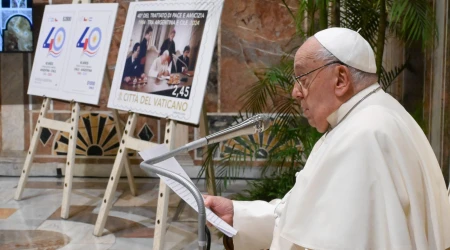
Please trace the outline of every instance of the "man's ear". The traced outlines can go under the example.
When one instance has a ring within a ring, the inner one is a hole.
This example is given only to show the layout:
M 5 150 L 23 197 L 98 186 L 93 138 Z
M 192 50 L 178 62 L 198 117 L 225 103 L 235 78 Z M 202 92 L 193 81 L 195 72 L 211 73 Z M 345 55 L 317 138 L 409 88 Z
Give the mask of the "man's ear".
M 349 68 L 343 65 L 340 65 L 335 68 L 337 79 L 335 85 L 335 95 L 341 97 L 347 94 L 351 88 L 351 84 L 350 73 Z

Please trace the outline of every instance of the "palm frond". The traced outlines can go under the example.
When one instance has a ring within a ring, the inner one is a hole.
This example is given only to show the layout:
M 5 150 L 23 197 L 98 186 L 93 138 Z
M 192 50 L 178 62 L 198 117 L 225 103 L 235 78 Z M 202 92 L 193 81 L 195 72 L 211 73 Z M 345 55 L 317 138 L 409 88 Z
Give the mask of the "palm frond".
M 376 6 L 376 1 L 367 0 L 353 1 L 351 0 L 341 1 L 341 27 L 348 28 L 354 30 L 360 30 L 359 32 L 369 43 L 375 51 L 377 40 L 377 36 L 379 20 L 379 12 Z
M 433 12 L 427 1 L 421 0 L 395 0 L 388 5 L 389 9 L 390 29 L 396 33 L 408 43 L 416 41 L 421 41 L 424 46 L 430 43 L 438 35 L 436 22 L 435 21 Z
M 285 97 L 278 101 L 274 106 L 271 112 L 271 113 L 275 114 L 275 118 L 278 122 L 276 123 L 281 126 L 296 125 L 292 123 L 296 120 L 292 120 L 292 117 L 299 116 L 301 115 L 299 104 L 292 98 L 290 97 Z
M 289 13 L 295 22 L 296 18 L 296 17 L 293 11 L 292 10 L 288 5 L 286 1 L 287 0 L 281 0 L 281 1 L 288 11 L 288 12 Z
M 215 153 L 218 149 L 219 148 L 219 144 L 215 143 L 217 144 L 210 145 L 206 147 L 206 152 L 203 153 L 204 159 L 204 160 L 200 169 L 199 173 L 197 174 L 198 182 L 203 175 L 205 175 L 205 179 L 211 179 L 210 172 L 205 170 L 209 167 L 207 166 L 214 166 L 214 157 Z M 206 184 L 207 190 L 210 190 L 210 187 L 207 185 L 211 184 L 207 181 Z
M 251 166 L 251 164 L 253 161 L 254 149 L 244 149 L 244 151 L 236 150 L 232 148 L 230 153 L 224 156 L 216 165 L 216 178 L 217 176 L 216 182 L 218 193 L 220 193 L 227 188 L 229 182 L 236 179 L 241 177 L 241 174 L 245 171 L 245 167 Z
M 383 66 L 382 69 L 380 79 L 379 81 L 383 89 L 383 90 L 387 90 L 389 87 L 393 82 L 403 71 L 407 66 L 407 63 L 404 64 L 400 66 L 401 67 L 396 66 L 390 71 L 386 71 L 386 70 Z
M 286 0 L 281 0 L 282 3 L 285 7 L 292 18 L 295 26 L 296 32 L 296 36 L 304 37 L 306 36 L 306 32 L 304 30 L 304 22 L 308 20 L 308 16 L 304 14 L 308 11 L 308 2 L 312 1 L 310 0 L 299 0 L 298 2 L 297 11 L 294 11 L 288 4 Z
M 261 80 L 263 81 L 259 81 L 252 86 L 251 86 L 249 90 L 242 95 L 237 101 L 243 101 L 243 108 L 248 111 L 252 113 L 260 113 L 267 109 L 268 104 L 269 106 L 268 100 L 271 101 L 276 94 L 275 87 L 270 81 L 266 80 Z
M 243 102 L 242 110 L 252 113 L 260 113 L 265 111 L 270 110 L 269 105 L 274 103 L 282 94 L 287 95 L 292 87 L 292 76 L 293 72 L 292 65 L 292 60 L 287 60 L 278 66 L 268 69 L 265 74 L 263 79 L 255 83 L 248 91 L 244 93 L 239 97 L 238 101 Z M 281 93 L 279 92 L 281 87 Z

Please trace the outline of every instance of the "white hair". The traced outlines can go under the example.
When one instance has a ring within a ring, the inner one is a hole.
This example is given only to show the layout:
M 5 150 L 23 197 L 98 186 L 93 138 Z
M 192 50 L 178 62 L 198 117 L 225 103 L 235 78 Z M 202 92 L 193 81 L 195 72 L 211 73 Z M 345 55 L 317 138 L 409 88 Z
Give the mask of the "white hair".
M 370 73 L 359 70 L 348 65 L 346 65 L 348 68 L 350 72 L 351 77 L 353 81 L 356 85 L 364 85 L 371 84 L 377 81 L 378 77 L 376 73 Z M 319 47 L 321 48 L 316 51 L 316 58 L 323 61 L 325 63 L 329 63 L 335 61 L 340 61 L 339 59 L 335 57 L 332 53 L 322 46 Z
M 169 56 L 170 54 L 168 50 L 165 50 L 162 54 L 166 56 Z

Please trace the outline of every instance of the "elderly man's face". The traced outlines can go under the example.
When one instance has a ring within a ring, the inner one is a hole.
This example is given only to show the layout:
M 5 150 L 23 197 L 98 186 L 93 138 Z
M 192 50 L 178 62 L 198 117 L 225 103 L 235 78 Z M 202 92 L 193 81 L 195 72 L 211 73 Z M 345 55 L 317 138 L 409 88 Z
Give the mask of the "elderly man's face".
M 164 56 L 163 60 L 168 63 L 170 62 L 170 56 L 168 55 L 164 55 Z
M 335 89 L 334 87 L 337 80 L 334 68 L 339 64 L 332 64 L 315 71 L 301 78 L 303 84 L 304 84 L 303 88 L 296 82 L 292 92 L 292 97 L 300 102 L 304 116 L 308 119 L 309 124 L 314 127 L 320 132 L 325 132 L 328 127 L 327 117 L 335 110 L 338 108 L 336 100 Z M 310 38 L 300 47 L 295 56 L 294 63 L 294 68 L 295 76 L 301 75 L 323 66 L 327 63 L 317 58 L 317 50 L 321 48 L 320 43 L 314 38 Z

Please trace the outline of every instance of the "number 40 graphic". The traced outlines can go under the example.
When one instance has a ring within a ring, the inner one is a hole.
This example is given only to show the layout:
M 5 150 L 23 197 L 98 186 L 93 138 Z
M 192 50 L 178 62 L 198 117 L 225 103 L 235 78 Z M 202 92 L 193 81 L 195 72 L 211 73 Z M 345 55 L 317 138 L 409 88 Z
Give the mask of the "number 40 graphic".
M 92 55 L 96 53 L 101 43 L 102 35 L 101 29 L 98 27 L 93 28 L 90 33 L 88 37 L 86 37 L 86 35 L 90 29 L 90 27 L 86 27 L 85 29 L 78 40 L 77 44 L 76 45 L 77 48 L 83 48 L 83 52 L 87 53 L 87 55 Z
M 50 55 L 56 57 L 60 55 L 62 49 L 65 42 L 66 34 L 65 30 L 63 27 L 59 27 L 52 38 L 52 35 L 56 27 L 52 27 L 47 36 L 43 44 L 43 48 L 48 48 Z

